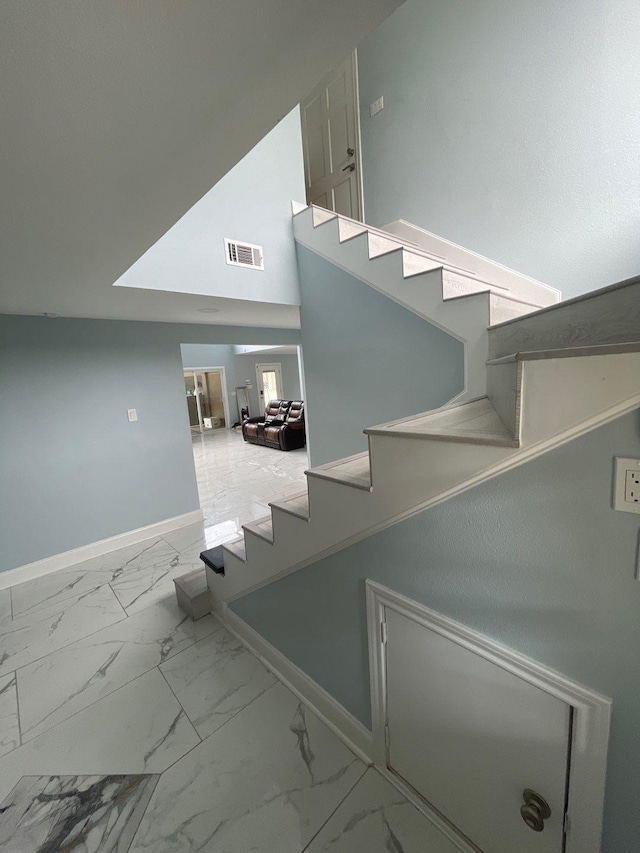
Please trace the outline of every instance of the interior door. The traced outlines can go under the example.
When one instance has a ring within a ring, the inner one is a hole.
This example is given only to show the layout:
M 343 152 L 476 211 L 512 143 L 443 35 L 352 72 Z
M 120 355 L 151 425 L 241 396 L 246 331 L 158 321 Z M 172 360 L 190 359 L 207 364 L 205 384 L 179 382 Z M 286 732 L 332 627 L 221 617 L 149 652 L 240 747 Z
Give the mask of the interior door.
M 571 711 L 570 706 L 469 648 L 387 607 L 385 613 L 387 626 L 386 663 L 388 750 L 388 767 L 408 783 L 446 819 L 484 853 L 559 853 L 563 850 L 565 797 L 568 775 Z M 541 832 L 529 827 L 521 814 L 526 788 L 541 796 L 552 810 Z
M 280 362 L 271 364 L 256 364 L 257 382 L 261 412 L 265 410 L 271 400 L 276 399 L 283 399 L 283 388 L 281 366 Z
M 307 203 L 317 205 L 360 221 L 362 212 L 360 181 L 360 163 L 356 75 L 357 71 L 355 54 L 352 54 L 320 84 L 301 104 L 301 113 L 307 199 Z

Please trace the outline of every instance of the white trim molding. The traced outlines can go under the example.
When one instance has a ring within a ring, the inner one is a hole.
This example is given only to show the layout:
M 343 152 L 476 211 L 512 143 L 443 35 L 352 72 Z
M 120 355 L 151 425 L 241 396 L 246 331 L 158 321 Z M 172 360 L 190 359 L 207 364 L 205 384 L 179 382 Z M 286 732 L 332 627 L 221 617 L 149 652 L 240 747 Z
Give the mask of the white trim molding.
M 117 549 L 142 542 L 155 536 L 159 537 L 188 525 L 203 521 L 202 510 L 198 509 L 184 514 L 129 531 L 27 564 L 0 573 L 0 590 L 59 571 L 66 569 L 90 559 L 101 556 Z
M 389 608 L 451 640 L 573 707 L 573 721 L 568 796 L 567 853 L 600 853 L 611 708 L 610 699 L 575 682 L 508 647 L 502 645 L 471 629 L 385 587 L 367 579 L 366 591 L 369 656 L 371 683 L 373 755 L 375 766 L 464 851 L 470 850 L 453 829 L 422 800 L 412 788 L 404 783 L 388 768 L 385 741 L 386 709 L 386 677 L 385 654 L 380 625 L 385 622 L 385 609 Z
M 366 764 L 372 764 L 372 735 L 370 731 L 322 687 L 278 650 L 228 607 L 224 607 L 222 612 L 215 611 L 219 619 L 273 674 L 322 720 L 325 725 L 353 752 Z

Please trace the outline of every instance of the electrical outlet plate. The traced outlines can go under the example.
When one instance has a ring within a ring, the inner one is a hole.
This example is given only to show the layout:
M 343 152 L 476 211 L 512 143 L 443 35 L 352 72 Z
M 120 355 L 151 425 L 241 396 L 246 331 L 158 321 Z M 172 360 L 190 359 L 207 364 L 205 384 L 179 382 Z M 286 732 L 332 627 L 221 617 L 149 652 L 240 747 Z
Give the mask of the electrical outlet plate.
M 631 513 L 640 514 L 640 459 L 615 457 L 614 464 L 613 508 L 616 510 Z
M 128 421 L 131 422 L 137 422 L 138 418 L 137 414 L 137 410 L 134 408 L 130 409 L 127 409 L 127 413 Z

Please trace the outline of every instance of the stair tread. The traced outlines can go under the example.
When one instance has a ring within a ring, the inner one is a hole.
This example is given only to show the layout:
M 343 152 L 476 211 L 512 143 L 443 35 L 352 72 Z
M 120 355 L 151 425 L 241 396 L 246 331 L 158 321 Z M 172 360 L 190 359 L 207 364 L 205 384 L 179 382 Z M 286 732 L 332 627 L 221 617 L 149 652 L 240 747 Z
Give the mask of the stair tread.
M 223 543 L 223 548 L 228 551 L 242 561 L 246 563 L 246 549 L 244 535 L 228 542 Z
M 244 530 L 252 533 L 270 543 L 273 543 L 273 531 L 272 516 L 269 515 L 255 521 L 242 525 Z
M 270 507 L 282 510 L 290 514 L 308 521 L 310 517 L 308 490 L 304 492 L 289 498 L 271 502 L 269 504 Z
M 519 446 L 517 442 L 502 421 L 488 398 L 484 397 L 472 402 L 430 412 L 390 424 L 382 425 L 365 430 L 366 434 L 393 434 L 414 437 L 434 438 L 442 440 L 467 441 L 478 443 L 499 444 L 509 446 Z
M 308 470 L 307 475 L 343 483 L 367 490 L 371 489 L 370 464 L 369 453 L 365 452 L 351 457 Z

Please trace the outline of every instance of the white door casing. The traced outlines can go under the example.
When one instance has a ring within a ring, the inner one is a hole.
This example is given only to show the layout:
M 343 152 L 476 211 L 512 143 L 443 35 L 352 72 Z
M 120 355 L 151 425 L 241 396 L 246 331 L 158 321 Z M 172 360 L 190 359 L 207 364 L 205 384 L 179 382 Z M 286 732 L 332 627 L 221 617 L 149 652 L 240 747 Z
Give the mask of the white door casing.
M 332 71 L 301 104 L 301 115 L 307 201 L 358 220 L 362 219 L 362 196 L 357 74 L 357 59 L 355 51 L 337 68 Z
M 259 402 L 261 409 L 261 414 L 265 410 L 271 399 L 283 399 L 283 387 L 281 365 L 280 363 L 270 363 L 268 364 L 257 364 L 256 369 L 257 383 Z
M 375 764 L 464 851 L 560 853 L 563 849 L 562 826 L 567 796 L 566 853 L 599 853 L 610 714 L 610 700 L 471 630 L 371 581 L 366 581 L 374 752 Z M 531 831 L 520 818 L 521 793 L 528 786 L 547 799 L 553 812 L 542 833 Z M 568 719 L 571 710 L 570 769 L 566 791 Z M 467 844 L 451 826 L 464 830 L 476 846 Z

